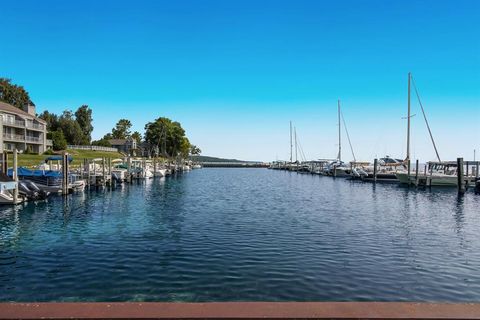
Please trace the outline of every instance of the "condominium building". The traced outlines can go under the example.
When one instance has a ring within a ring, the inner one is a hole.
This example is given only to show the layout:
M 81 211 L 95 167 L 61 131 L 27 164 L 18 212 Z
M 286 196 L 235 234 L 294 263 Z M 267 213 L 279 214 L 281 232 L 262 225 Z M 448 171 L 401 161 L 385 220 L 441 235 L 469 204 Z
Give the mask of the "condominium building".
M 16 149 L 20 152 L 43 153 L 52 146 L 52 142 L 46 138 L 47 133 L 46 122 L 36 116 L 35 109 L 35 105 L 30 104 L 21 109 L 0 101 L 0 132 L 2 133 L 0 136 L 0 153 L 5 150 L 12 151 Z
M 124 153 L 128 155 L 135 155 L 135 152 L 137 148 L 137 143 L 136 139 L 129 137 L 131 138 L 125 139 L 110 139 L 109 142 L 111 146 L 111 147 L 116 148 L 120 152 Z

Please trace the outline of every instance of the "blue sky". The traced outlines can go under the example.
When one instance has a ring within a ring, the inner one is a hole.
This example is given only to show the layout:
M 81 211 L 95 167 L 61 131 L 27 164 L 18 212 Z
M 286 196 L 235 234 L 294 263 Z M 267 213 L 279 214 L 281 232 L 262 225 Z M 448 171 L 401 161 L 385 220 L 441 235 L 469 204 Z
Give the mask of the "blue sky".
M 46 110 L 57 112 L 87 104 L 94 110 L 94 137 L 98 138 L 110 130 L 119 118 L 130 118 L 136 130 L 142 131 L 145 123 L 160 116 L 166 116 L 181 122 L 191 140 L 208 155 L 254 160 L 287 159 L 289 151 L 289 119 L 295 123 L 301 145 L 308 158 L 331 158 L 336 156 L 337 142 L 336 102 L 340 98 L 357 159 L 368 160 L 385 155 L 404 157 L 406 122 L 400 118 L 406 114 L 407 72 L 411 71 L 419 88 L 442 159 L 473 158 L 473 148 L 480 150 L 480 1 L 136 1 L 6 1 L 0 0 L 0 28 L 3 32 L 0 53 L 0 75 L 26 87 L 40 112 Z M 435 156 L 418 105 L 412 96 L 414 117 L 412 121 L 412 157 L 431 161 Z M 345 138 L 344 159 L 352 158 Z

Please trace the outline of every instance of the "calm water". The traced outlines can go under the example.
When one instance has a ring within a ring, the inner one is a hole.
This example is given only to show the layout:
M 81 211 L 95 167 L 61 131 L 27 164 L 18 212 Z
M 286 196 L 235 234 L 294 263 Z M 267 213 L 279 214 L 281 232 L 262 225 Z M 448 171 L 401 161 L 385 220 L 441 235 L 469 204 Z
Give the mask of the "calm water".
M 291 301 L 373 300 L 390 301 L 480 301 L 480 197 L 470 193 L 459 199 L 454 190 L 413 191 L 393 185 L 379 185 L 262 169 L 201 169 L 176 177 L 148 181 L 142 184 L 126 186 L 113 192 L 85 192 L 64 200 L 60 197 L 50 199 L 48 203 L 28 204 L 20 208 L 0 207 L 0 301 L 242 301 L 246 300 Z

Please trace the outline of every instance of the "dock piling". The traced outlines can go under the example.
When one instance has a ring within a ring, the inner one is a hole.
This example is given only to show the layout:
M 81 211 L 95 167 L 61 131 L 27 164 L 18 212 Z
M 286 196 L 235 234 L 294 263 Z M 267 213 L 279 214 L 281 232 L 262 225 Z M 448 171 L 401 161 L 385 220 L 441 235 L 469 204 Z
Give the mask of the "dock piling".
M 132 164 L 131 159 L 129 156 L 127 159 L 127 182 L 130 183 L 132 182 L 132 170 L 131 166 Z
M 17 204 L 18 202 L 18 193 L 19 195 L 18 183 L 19 179 L 18 178 L 18 152 L 16 148 L 13 151 L 13 170 L 12 175 L 13 179 L 16 183 L 15 189 L 13 191 L 13 200 L 14 204 Z
M 106 162 L 105 157 L 102 157 L 102 178 L 103 176 L 102 186 L 105 186 L 107 181 L 106 174 L 106 166 L 105 168 Z
M 68 193 L 68 182 L 69 172 L 68 153 L 66 152 L 64 152 L 62 156 L 62 193 L 63 195 L 67 195 Z
M 411 163 L 410 158 L 408 158 L 407 165 L 408 178 L 409 186 L 411 182 L 410 183 L 411 167 Z
M 457 158 L 457 180 L 458 190 L 458 194 L 464 194 L 465 192 L 464 179 L 463 164 L 464 166 L 463 159 L 464 158 Z
M 377 168 L 378 160 L 376 157 L 374 160 L 373 176 L 374 180 L 373 180 L 376 184 L 377 178 Z
M 109 182 L 110 180 L 109 184 L 110 188 L 112 185 L 112 164 L 111 160 L 113 159 L 109 158 L 107 160 L 108 172 Z
M 419 180 L 418 181 L 419 176 L 418 178 L 419 166 L 419 161 L 417 158 L 416 162 L 415 177 L 415 185 L 418 186 Z
M 8 154 L 5 150 L 2 154 L 2 173 L 6 175 L 7 175 L 8 171 Z
M 91 175 L 90 160 L 88 159 L 86 159 L 87 167 L 87 178 L 89 189 L 91 186 Z

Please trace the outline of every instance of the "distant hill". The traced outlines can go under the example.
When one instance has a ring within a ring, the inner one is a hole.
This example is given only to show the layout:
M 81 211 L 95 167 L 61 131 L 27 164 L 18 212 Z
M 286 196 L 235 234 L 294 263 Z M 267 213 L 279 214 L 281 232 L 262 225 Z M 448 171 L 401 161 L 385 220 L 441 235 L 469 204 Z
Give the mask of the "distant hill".
M 248 161 L 233 159 L 228 159 L 215 157 L 205 156 L 193 156 L 189 157 L 194 161 L 199 162 L 257 162 L 255 161 Z

